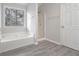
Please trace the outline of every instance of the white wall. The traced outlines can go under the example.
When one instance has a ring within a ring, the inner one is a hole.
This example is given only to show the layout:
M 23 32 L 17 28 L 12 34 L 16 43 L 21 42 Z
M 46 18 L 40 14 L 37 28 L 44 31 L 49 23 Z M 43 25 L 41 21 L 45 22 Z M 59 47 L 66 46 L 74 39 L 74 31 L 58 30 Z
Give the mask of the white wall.
M 1 3 L 0 5 L 0 42 L 1 40 Z
M 44 4 L 45 18 L 46 16 L 45 23 L 46 21 L 45 26 L 46 26 L 45 29 L 46 32 L 45 33 L 46 38 L 48 38 L 48 39 L 57 43 L 61 42 L 60 41 L 60 4 L 52 3 L 54 4 L 50 3 L 51 4 L 48 3 L 46 4 Z
M 42 5 L 38 7 L 38 39 L 44 38 L 44 14 Z
M 0 5 L 0 29 L 1 27 L 1 3 Z
M 38 27 L 37 22 L 38 24 L 37 20 L 38 22 L 37 15 L 37 4 L 33 3 L 31 4 L 29 4 L 27 8 L 27 27 L 29 31 L 37 37 L 37 25 Z
M 4 17 L 3 17 L 4 16 L 3 13 L 2 13 L 2 18 L 1 18 L 2 19 L 2 29 L 4 30 L 2 31 L 4 33 L 22 32 L 22 31 L 26 31 L 26 24 L 25 24 L 25 27 L 6 27 L 6 28 L 4 27 Z M 15 3 L 4 3 L 2 4 L 2 12 L 3 12 L 3 9 L 5 6 L 8 6 L 9 7 L 17 8 L 17 9 L 24 9 L 26 11 L 26 6 L 23 5 L 20 5 L 20 4 L 15 4 Z M 25 13 L 25 23 L 26 23 L 26 21 L 27 19 L 26 18 L 27 17 Z M 6 29 L 6 30 L 5 30 Z

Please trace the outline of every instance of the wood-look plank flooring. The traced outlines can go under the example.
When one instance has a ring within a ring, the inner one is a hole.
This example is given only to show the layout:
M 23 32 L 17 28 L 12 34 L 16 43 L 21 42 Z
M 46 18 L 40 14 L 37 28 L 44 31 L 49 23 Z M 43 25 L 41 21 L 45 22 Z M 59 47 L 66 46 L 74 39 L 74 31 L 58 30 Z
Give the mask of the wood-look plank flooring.
M 38 45 L 32 45 L 26 46 L 12 50 L 5 52 L 0 54 L 0 56 L 79 56 L 79 51 L 74 50 L 70 48 L 64 46 L 58 45 L 54 43 L 47 41 L 43 40 L 45 41 L 40 41 Z

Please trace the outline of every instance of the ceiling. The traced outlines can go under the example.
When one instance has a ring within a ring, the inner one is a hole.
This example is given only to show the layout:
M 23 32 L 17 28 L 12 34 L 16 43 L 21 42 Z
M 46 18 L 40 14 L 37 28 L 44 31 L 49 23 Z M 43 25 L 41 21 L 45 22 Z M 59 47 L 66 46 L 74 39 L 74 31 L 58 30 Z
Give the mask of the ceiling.
M 26 6 L 30 3 L 17 3 L 20 5 Z M 38 3 L 38 7 L 42 5 L 42 3 Z
M 29 4 L 27 3 L 16 3 L 20 5 L 26 6 Z
M 26 6 L 30 3 L 15 3 L 13 4 L 23 6 L 28 7 Z

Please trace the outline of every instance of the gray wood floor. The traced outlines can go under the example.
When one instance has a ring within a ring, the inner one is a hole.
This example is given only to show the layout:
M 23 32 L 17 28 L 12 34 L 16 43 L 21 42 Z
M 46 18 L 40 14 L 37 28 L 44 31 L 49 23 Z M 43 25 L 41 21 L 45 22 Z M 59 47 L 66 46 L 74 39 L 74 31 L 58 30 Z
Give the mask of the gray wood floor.
M 0 56 L 79 56 L 79 51 L 77 51 L 67 47 L 58 45 L 54 43 L 52 43 L 48 41 L 41 41 L 41 43 L 40 41 L 38 45 L 32 45 L 26 46 L 12 50 L 5 52 L 0 54 Z

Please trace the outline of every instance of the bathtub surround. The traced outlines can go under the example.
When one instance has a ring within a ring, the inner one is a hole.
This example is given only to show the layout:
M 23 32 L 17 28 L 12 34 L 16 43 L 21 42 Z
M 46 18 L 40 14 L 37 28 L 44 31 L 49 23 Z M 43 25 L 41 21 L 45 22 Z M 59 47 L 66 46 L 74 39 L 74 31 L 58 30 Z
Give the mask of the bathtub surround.
M 6 37 L 3 38 L 3 40 L 1 41 L 1 49 L 0 49 L 0 53 L 8 51 L 9 50 L 15 49 L 23 46 L 25 46 L 30 44 L 34 44 L 35 42 L 34 42 L 34 38 L 32 34 L 20 33 L 19 32 L 18 33 L 12 33 L 12 36 L 11 36 L 11 34 L 7 34 Z M 12 37 L 13 36 L 13 37 Z

